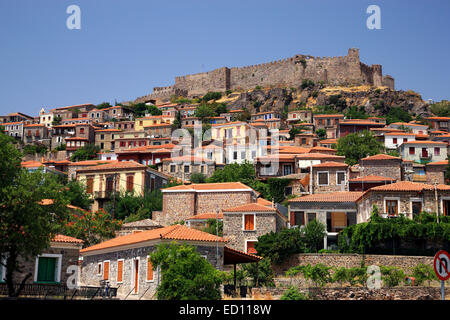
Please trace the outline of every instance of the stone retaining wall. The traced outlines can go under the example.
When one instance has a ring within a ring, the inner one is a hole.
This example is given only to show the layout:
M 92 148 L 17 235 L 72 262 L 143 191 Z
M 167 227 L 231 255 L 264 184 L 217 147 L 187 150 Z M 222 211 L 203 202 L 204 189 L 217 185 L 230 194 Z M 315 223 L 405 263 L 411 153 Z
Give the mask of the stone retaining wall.
M 396 266 L 402 269 L 408 274 L 417 264 L 426 264 L 432 266 L 434 258 L 429 256 L 405 256 L 383 255 L 342 254 L 297 254 L 292 256 L 281 265 L 274 265 L 273 268 L 275 275 L 283 275 L 289 268 L 300 265 L 315 265 L 321 263 L 328 266 L 335 267 L 344 267 L 348 268 L 355 267 L 360 267 L 363 262 L 365 266 L 375 265 L 382 266 Z

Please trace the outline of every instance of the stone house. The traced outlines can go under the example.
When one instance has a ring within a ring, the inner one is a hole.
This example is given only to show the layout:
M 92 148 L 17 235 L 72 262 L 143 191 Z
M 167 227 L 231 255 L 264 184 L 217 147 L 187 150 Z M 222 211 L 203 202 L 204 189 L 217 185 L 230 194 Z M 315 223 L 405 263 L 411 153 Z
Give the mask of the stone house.
M 442 161 L 430 162 L 425 165 L 426 181 L 427 184 L 446 184 L 445 177 L 445 173 L 446 169 L 449 164 L 449 160 L 444 160 Z
M 84 147 L 88 145 L 89 144 L 89 140 L 87 138 L 74 136 L 74 137 L 65 138 L 66 145 L 66 149 L 68 157 L 69 157 L 75 152 L 79 149 Z
M 95 131 L 95 145 L 99 147 L 101 152 L 108 152 L 115 151 L 115 137 L 122 131 L 118 129 L 101 129 Z
M 79 104 L 81 105 L 76 105 L 64 107 L 55 108 L 50 110 L 50 113 L 52 113 L 54 117 L 59 116 L 62 120 L 73 119 L 79 117 L 83 118 L 87 118 L 88 116 L 88 112 L 93 109 L 95 109 L 95 105 L 89 104 Z
M 359 177 L 363 177 L 372 175 L 375 176 L 389 177 L 394 179 L 398 181 L 402 180 L 402 165 L 403 161 L 400 157 L 396 157 L 384 154 L 377 154 L 379 155 L 369 156 L 361 159 L 359 163 Z
M 162 172 L 173 177 L 175 177 L 183 181 L 190 180 L 191 175 L 195 173 L 199 173 L 203 174 L 207 177 L 211 177 L 215 170 L 215 162 L 204 158 L 187 155 L 186 156 L 174 157 L 166 158 L 162 160 Z
M 450 186 L 446 185 L 435 185 L 406 181 L 400 181 L 395 183 L 374 187 L 370 189 L 358 201 L 360 221 L 367 221 L 370 217 L 372 211 L 373 205 L 376 205 L 381 215 L 385 217 L 392 216 L 396 216 L 403 214 L 409 218 L 419 214 L 423 211 L 430 212 L 439 212 L 440 215 L 450 215 Z
M 123 131 L 134 131 L 135 120 L 123 120 L 121 121 L 114 122 L 114 128 Z
M 128 161 L 132 160 L 142 164 L 149 165 L 154 165 L 160 163 L 165 159 L 170 157 L 175 146 L 174 144 L 168 144 L 156 145 L 149 145 L 141 147 L 134 148 L 128 149 L 122 149 L 116 152 L 119 161 Z
M 364 131 L 368 131 L 373 128 L 381 128 L 385 126 L 384 123 L 380 123 L 373 121 L 369 120 L 353 119 L 342 119 L 339 121 L 338 128 L 338 137 L 343 137 L 351 133 L 356 133 Z
M 119 162 L 117 161 L 111 161 L 110 163 L 94 166 L 90 166 L 77 170 L 76 175 L 76 179 L 86 185 L 87 191 L 94 199 L 94 203 L 91 210 L 95 211 L 103 207 L 105 203 L 111 201 L 115 193 L 122 192 L 132 192 L 136 195 L 144 196 L 144 191 L 158 189 L 168 181 L 166 176 L 139 163 L 132 161 Z
M 397 150 L 399 146 L 403 143 L 416 140 L 415 135 L 414 133 L 398 132 L 386 132 L 388 133 L 384 133 L 384 144 L 386 149 L 393 150 Z
M 112 163 L 114 162 L 111 160 L 104 160 L 100 159 L 98 160 L 87 160 L 75 162 L 72 162 L 68 163 L 68 171 L 67 169 L 68 176 L 68 180 L 76 180 L 76 174 L 78 170 L 91 166 L 95 166 L 103 164 Z
M 260 179 L 266 179 L 276 177 L 280 177 L 296 173 L 296 154 L 274 154 L 272 155 L 262 156 L 256 158 L 256 167 L 255 165 L 256 172 L 256 176 Z
M 402 158 L 406 160 L 411 160 L 420 163 L 425 163 L 430 161 L 434 161 L 433 162 L 446 160 L 448 155 L 447 152 L 447 143 L 443 142 L 435 141 L 410 141 L 404 143 L 400 145 L 398 149 Z
M 337 138 L 337 134 L 338 130 L 337 130 L 339 122 L 344 119 L 344 115 L 342 114 L 316 114 L 318 115 L 313 115 L 313 122 L 315 126 L 315 130 L 322 129 L 326 130 L 328 139 L 332 139 Z
M 224 183 L 208 183 L 181 185 L 163 189 L 161 190 L 163 194 L 163 208 L 162 212 L 154 213 L 153 219 L 157 222 L 163 225 L 169 225 L 177 221 L 183 221 L 191 217 L 199 214 L 215 212 L 218 208 L 219 210 L 256 202 L 258 194 L 255 190 L 239 182 L 228 182 Z
M 277 119 L 281 119 L 281 115 L 279 112 L 273 111 L 269 111 L 267 112 L 261 112 L 254 114 L 251 115 L 251 121 L 264 120 L 264 121 L 268 120 Z
M 172 129 L 172 125 L 168 123 L 162 123 L 160 124 L 152 125 L 144 127 L 144 130 L 149 137 L 152 138 L 171 137 Z
M 225 241 L 221 238 L 217 239 L 216 236 L 180 225 L 171 226 L 124 235 L 81 250 L 82 261 L 81 284 L 89 286 L 99 286 L 101 281 L 107 281 L 111 287 L 118 287 L 117 296 L 121 300 L 128 296 L 128 299 L 156 299 L 156 289 L 161 280 L 161 272 L 159 266 L 153 266 L 149 257 L 150 253 L 156 250 L 158 245 L 175 243 L 180 244 L 194 245 L 199 253 L 207 259 L 217 269 L 222 270 L 224 263 L 224 253 Z M 219 249 L 216 255 L 217 245 Z
M 317 145 L 317 143 L 318 139 L 316 135 L 312 133 L 299 133 L 301 134 L 296 134 L 294 138 L 294 144 L 297 146 L 305 147 L 309 147 L 311 148 Z
M 371 175 L 370 175 L 362 177 L 352 178 L 348 180 L 349 184 L 349 191 L 365 191 L 371 188 L 382 185 L 390 184 L 395 182 L 395 179 L 387 177 Z
M 79 118 L 74 118 L 62 120 L 61 123 L 61 124 L 65 125 L 63 124 L 87 124 L 85 125 L 91 124 L 93 123 L 91 119 L 87 117 L 81 117 Z
M 450 117 L 427 117 L 429 118 L 425 118 L 425 119 L 429 124 L 431 128 L 435 130 L 439 130 L 447 132 L 450 132 Z
M 108 114 L 105 118 L 106 119 L 127 120 L 132 120 L 134 116 L 134 112 L 132 110 L 122 106 L 115 106 L 111 107 L 102 109 L 100 109 Z
M 72 237 L 57 234 L 50 242 L 50 247 L 46 249 L 34 259 L 26 260 L 19 258 L 20 263 L 24 266 L 20 273 L 15 274 L 15 282 L 21 281 L 27 274 L 31 273 L 33 275 L 25 282 L 28 284 L 36 283 L 37 284 L 56 284 L 67 285 L 70 276 L 79 269 L 78 263 L 80 251 L 82 247 L 83 241 Z M 6 274 L 6 267 L 0 264 L 0 283 L 4 282 L 4 278 Z M 77 279 L 74 279 L 74 284 L 77 284 Z
M 47 127 L 43 124 L 26 124 L 23 128 L 24 132 L 23 133 L 23 140 L 24 144 L 33 144 L 38 143 L 43 144 L 47 146 L 50 146 L 51 142 L 51 140 L 49 136 L 49 131 Z
M 338 232 L 351 225 L 362 222 L 359 218 L 358 213 L 358 207 L 356 201 L 363 196 L 364 192 L 348 191 L 333 192 L 313 194 L 291 199 L 288 202 L 290 227 L 296 226 L 301 227 L 313 220 L 317 220 L 326 226 L 327 234 L 324 239 L 324 248 L 336 249 Z
M 138 147 L 144 147 L 149 145 L 150 138 L 146 134 L 143 130 L 139 131 L 123 131 L 115 135 L 115 150 L 123 150 L 130 149 Z
M 223 237 L 228 240 L 229 246 L 234 249 L 246 252 L 252 254 L 256 254 L 256 251 L 254 247 L 259 237 L 270 232 L 278 232 L 287 227 L 288 219 L 285 217 L 275 208 L 256 203 L 251 203 L 227 209 L 223 209 Z
M 287 114 L 287 119 L 286 121 L 288 125 L 289 126 L 300 121 L 303 122 L 312 123 L 312 119 L 313 115 L 312 114 L 312 110 L 292 110 L 294 111 L 289 111 Z
M 186 219 L 185 221 L 185 225 L 190 228 L 198 229 L 200 230 L 206 227 L 207 227 L 209 218 L 210 219 L 219 220 L 219 222 L 224 220 L 223 219 L 223 213 L 224 212 L 220 211 L 217 213 L 213 212 L 209 213 L 206 213 L 195 215 Z
M 312 166 L 312 175 L 313 179 L 311 179 L 310 184 L 310 193 L 326 193 L 340 191 L 348 191 L 348 180 L 349 174 L 348 169 L 348 165 L 344 163 L 340 162 L 324 162 Z
M 399 129 L 401 130 L 405 129 L 415 134 L 423 135 L 428 133 L 428 125 L 415 124 L 413 123 L 395 122 L 397 123 L 392 123 L 387 126 L 388 128 Z

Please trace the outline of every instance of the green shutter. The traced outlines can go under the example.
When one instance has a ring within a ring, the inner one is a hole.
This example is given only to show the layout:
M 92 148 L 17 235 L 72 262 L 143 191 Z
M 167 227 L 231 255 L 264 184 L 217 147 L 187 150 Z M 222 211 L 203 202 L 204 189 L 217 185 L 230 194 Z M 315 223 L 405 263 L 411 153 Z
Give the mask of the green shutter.
M 38 267 L 38 274 L 37 281 L 40 282 L 55 282 L 56 280 L 55 276 L 56 272 L 56 258 L 45 257 L 41 257 L 39 258 Z

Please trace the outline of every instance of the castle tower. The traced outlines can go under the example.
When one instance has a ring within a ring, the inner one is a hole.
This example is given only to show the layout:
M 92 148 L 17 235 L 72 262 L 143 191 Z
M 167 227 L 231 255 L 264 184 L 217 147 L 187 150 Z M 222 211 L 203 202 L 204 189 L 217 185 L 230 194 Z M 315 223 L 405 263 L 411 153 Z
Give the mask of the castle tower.
M 382 76 L 382 66 L 378 64 L 375 64 L 371 66 L 372 72 L 372 85 L 375 86 L 381 86 L 383 85 Z

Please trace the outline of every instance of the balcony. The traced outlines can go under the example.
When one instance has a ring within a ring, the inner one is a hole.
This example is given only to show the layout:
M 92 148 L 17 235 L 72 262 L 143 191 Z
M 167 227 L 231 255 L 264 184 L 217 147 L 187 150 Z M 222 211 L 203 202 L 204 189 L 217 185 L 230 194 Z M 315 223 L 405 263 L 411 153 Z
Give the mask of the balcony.
M 94 198 L 97 199 L 111 199 L 113 196 L 114 192 L 111 190 L 107 190 L 109 191 L 94 191 Z

